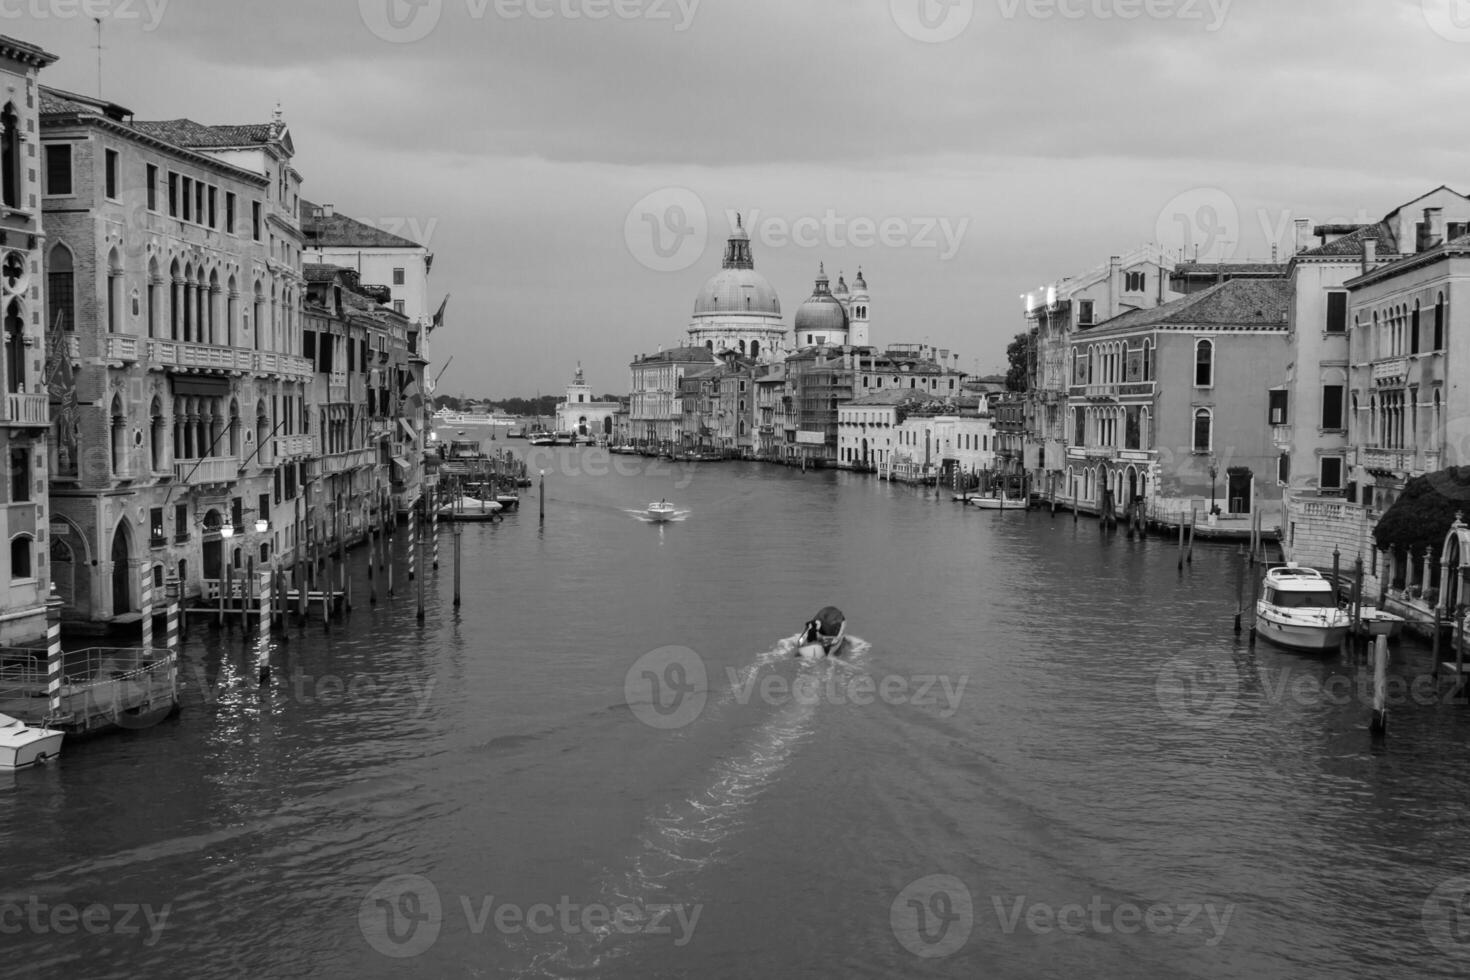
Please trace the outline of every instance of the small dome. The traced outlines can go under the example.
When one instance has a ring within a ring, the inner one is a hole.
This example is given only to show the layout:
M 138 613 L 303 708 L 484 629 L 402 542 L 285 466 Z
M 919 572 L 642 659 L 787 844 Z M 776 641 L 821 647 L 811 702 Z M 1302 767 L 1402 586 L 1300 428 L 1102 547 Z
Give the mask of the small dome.
M 849 328 L 849 318 L 844 306 L 830 291 L 824 271 L 820 269 L 813 295 L 799 307 L 794 318 L 794 328 L 798 335 L 813 332 L 847 332 Z
M 858 273 L 854 281 L 852 289 L 852 294 L 853 298 L 868 299 L 867 286 L 860 267 Z
M 836 287 L 832 290 L 832 294 L 839 299 L 845 301 L 849 295 L 848 288 L 840 271 Z

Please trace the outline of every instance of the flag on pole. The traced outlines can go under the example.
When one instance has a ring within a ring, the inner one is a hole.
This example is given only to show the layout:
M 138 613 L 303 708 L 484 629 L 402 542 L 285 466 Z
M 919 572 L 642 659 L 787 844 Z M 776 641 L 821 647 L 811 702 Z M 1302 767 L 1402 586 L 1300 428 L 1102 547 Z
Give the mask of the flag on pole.
M 432 321 L 429 327 L 429 333 L 442 325 L 449 294 L 446 294 L 439 308 L 433 316 Z

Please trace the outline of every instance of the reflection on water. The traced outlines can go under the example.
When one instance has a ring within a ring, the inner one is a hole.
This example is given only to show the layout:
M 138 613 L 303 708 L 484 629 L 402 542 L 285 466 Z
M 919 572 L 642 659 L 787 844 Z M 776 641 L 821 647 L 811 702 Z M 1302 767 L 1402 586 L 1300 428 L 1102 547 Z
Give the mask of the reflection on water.
M 358 606 L 344 623 L 295 625 L 273 642 L 271 685 L 254 683 L 254 638 L 194 620 L 187 637 L 182 714 L 147 731 L 68 745 L 58 765 L 0 778 L 0 901 L 12 908 L 119 906 L 170 910 L 157 942 L 122 932 L 56 934 L 46 918 L 2 939 L 7 974 L 95 976 L 717 976 L 767 973 L 774 976 L 1463 976 L 1470 968 L 1457 913 L 1470 867 L 1460 848 L 1469 789 L 1467 707 L 1430 696 L 1394 706 L 1388 741 L 1374 746 L 1358 687 L 1366 662 L 1251 647 L 1229 627 L 1249 574 L 1232 548 L 1199 547 L 1184 572 L 1169 541 L 1132 541 L 1063 515 L 990 513 L 867 477 L 730 463 L 622 472 L 549 456 L 544 526 L 534 508 L 462 530 L 464 605 L 453 608 L 451 538 L 444 528 L 438 569 L 425 568 L 425 623 L 415 621 L 417 582 L 370 606 L 362 554 L 353 570 Z M 358 922 L 373 887 L 402 874 L 431 883 L 437 909 L 410 958 L 389 956 Z M 624 694 L 638 658 L 674 645 L 698 659 L 703 685 L 680 723 L 657 727 Z M 1046 914 L 1071 906 L 1109 909 L 1230 910 L 1223 932 L 1115 928 L 1110 912 L 1074 931 Z M 791 637 L 815 608 L 843 607 L 856 636 L 848 657 L 808 662 L 793 656 Z M 951 928 L 945 957 L 915 956 L 894 919 L 893 907 L 931 910 L 930 939 Z M 1404 687 L 1432 667 L 1427 649 L 1404 643 L 1391 668 Z M 693 518 L 651 534 L 637 517 L 664 496 Z M 547 933 L 529 929 L 523 914 L 539 905 L 568 910 Z M 655 931 L 661 908 L 682 912 L 687 930 Z M 942 879 L 974 899 L 961 907 L 931 886 Z

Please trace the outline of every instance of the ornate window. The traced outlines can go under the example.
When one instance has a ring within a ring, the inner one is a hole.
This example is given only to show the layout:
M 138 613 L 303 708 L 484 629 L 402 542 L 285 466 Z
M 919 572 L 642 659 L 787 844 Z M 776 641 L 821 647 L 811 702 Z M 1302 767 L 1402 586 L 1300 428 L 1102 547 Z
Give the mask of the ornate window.
M 1214 360 L 1213 355 L 1213 341 L 1206 339 L 1201 339 L 1196 342 L 1195 373 L 1194 386 L 1199 387 L 1211 387 L 1213 383 Z
M 1193 451 L 1197 453 L 1209 453 L 1212 448 L 1212 410 L 1205 408 L 1196 409 L 1194 417 L 1193 442 Z

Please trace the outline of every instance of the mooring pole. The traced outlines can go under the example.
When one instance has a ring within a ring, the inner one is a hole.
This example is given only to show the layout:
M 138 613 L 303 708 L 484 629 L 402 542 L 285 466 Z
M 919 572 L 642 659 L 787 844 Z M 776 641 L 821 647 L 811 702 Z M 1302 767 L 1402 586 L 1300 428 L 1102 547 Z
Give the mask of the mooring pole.
M 1386 735 L 1387 723 L 1386 688 L 1387 680 L 1388 638 L 1386 634 L 1380 634 L 1376 638 L 1374 665 L 1374 685 L 1373 708 L 1370 723 L 1370 731 L 1374 738 L 1382 738 Z
M 227 592 L 233 593 L 233 565 L 226 563 L 224 579 L 217 581 L 218 597 L 218 615 L 217 624 L 222 628 L 225 624 L 225 597 Z
M 544 525 L 545 515 L 545 471 L 540 469 L 539 492 L 539 522 Z
M 440 496 L 439 485 L 437 481 L 431 488 L 432 499 L 430 516 L 431 526 L 431 536 L 433 543 L 432 566 L 436 571 L 439 567 L 439 538 L 438 531 Z
M 177 703 L 178 669 L 178 661 L 181 645 L 180 619 L 181 615 L 181 580 L 176 576 L 168 576 L 165 585 L 166 611 L 166 647 L 169 652 L 170 674 L 170 682 L 176 704 Z
M 258 685 L 263 686 L 269 683 L 271 675 L 271 668 L 269 658 L 270 634 L 269 619 L 272 606 L 272 594 L 271 589 L 272 573 L 268 567 L 264 570 L 258 608 L 259 624 L 259 632 L 257 640 L 257 665 Z
M 1355 580 L 1353 609 L 1351 621 L 1351 634 L 1356 637 L 1361 627 L 1362 596 L 1364 577 L 1364 567 L 1361 552 L 1359 552 L 1355 560 L 1355 570 L 1354 574 Z
M 416 615 L 418 623 L 423 623 L 425 619 L 425 602 L 424 593 L 425 587 L 424 580 L 426 576 L 420 575 L 418 578 L 418 594 L 417 611 Z M 423 544 L 421 540 L 414 545 L 414 550 L 422 550 Z
M 64 659 L 61 640 L 61 621 L 63 602 L 57 593 L 54 584 L 46 605 L 48 684 L 48 722 L 54 723 L 63 713 Z
M 453 604 L 457 609 L 461 604 L 461 541 L 462 527 L 460 521 L 451 522 L 453 553 Z
M 151 651 L 153 644 L 153 592 L 152 588 L 153 571 L 149 565 L 145 565 L 140 576 L 140 595 L 142 638 L 141 646 L 145 658 L 151 658 Z

